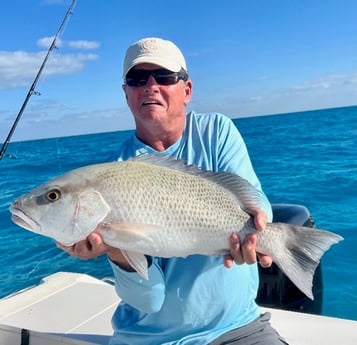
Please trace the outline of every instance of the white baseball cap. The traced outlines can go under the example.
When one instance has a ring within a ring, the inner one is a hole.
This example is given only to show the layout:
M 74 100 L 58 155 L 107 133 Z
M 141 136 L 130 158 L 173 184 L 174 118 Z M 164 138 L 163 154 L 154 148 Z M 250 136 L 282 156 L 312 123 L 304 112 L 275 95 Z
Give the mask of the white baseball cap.
M 127 49 L 123 65 L 123 79 L 130 69 L 139 64 L 146 63 L 150 63 L 158 65 L 173 72 L 179 72 L 182 68 L 187 71 L 185 59 L 181 51 L 173 42 L 159 38 L 144 38 L 134 43 Z

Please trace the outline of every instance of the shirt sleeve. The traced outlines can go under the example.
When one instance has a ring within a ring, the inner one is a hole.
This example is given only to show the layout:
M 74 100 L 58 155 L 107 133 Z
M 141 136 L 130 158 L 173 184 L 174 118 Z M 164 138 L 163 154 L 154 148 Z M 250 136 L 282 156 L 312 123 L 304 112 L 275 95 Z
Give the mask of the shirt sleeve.
M 262 197 L 262 204 L 260 205 L 264 211 L 268 214 L 268 220 L 272 221 L 272 211 L 270 203 L 267 198 L 262 189 L 262 187 L 254 170 L 250 159 L 246 145 L 241 135 L 231 119 L 223 116 L 219 118 L 218 137 L 217 157 L 219 170 L 234 173 L 248 180 L 260 193 Z
M 153 258 L 152 264 L 149 268 L 148 273 L 149 279 L 147 280 L 142 277 L 136 272 L 128 272 L 122 269 L 108 258 L 110 264 L 113 270 L 116 284 L 115 285 L 116 291 L 122 300 L 144 313 L 153 313 L 160 310 L 165 298 L 165 285 L 163 275 L 161 268 L 158 264 L 157 259 Z

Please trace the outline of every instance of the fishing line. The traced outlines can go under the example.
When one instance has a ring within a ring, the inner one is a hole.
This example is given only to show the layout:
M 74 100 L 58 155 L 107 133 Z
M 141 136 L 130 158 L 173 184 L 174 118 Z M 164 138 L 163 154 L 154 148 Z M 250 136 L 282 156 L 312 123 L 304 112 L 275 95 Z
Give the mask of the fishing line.
M 56 143 L 57 153 L 56 158 L 57 156 L 57 165 L 59 169 L 60 172 L 64 171 L 62 170 L 61 157 L 61 151 L 60 146 L 58 141 L 60 140 L 57 137 L 55 141 Z
M 72 10 L 73 10 L 76 0 L 73 0 L 71 5 L 70 5 L 62 22 L 49 48 L 45 57 L 35 78 L 29 90 L 13 124 L 9 132 L 7 137 L 4 142 L 0 151 L 0 161 L 4 155 L 8 145 L 20 119 L 23 113 L 30 98 L 33 94 L 38 95 L 40 94 L 34 90 L 45 66 L 49 57 L 50 57 L 52 50 L 56 47 L 56 43 L 64 29 L 67 20 L 69 16 L 73 14 Z M 10 157 L 12 156 L 6 155 Z

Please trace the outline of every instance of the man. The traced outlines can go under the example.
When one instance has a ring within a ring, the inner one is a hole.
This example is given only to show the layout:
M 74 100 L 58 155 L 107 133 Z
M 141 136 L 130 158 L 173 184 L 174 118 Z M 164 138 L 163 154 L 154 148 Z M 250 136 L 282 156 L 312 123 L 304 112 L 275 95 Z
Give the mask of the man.
M 268 314 L 261 315 L 255 300 L 258 287 L 258 277 L 255 248 L 256 236 L 252 234 L 246 237 L 242 243 L 235 233 L 230 239 L 231 254 L 223 258 L 194 255 L 184 258 L 169 258 L 148 257 L 149 277 L 147 281 L 135 272 L 119 250 L 105 245 L 99 234 L 93 233 L 86 240 L 69 247 L 60 246 L 71 254 L 84 259 L 93 258 L 106 253 L 113 269 L 117 292 L 122 301 L 111 320 L 115 331 L 111 344 L 205 344 L 286 344 L 270 326 Z M 192 96 L 192 82 L 189 78 L 184 57 L 179 49 L 172 42 L 156 38 L 147 38 L 136 42 L 127 49 L 123 71 L 124 84 L 123 88 L 128 105 L 134 117 L 136 125 L 136 133 L 119 147 L 113 160 L 124 160 L 137 155 L 151 153 L 167 155 L 182 159 L 205 170 L 225 171 L 237 174 L 245 178 L 261 192 L 261 187 L 252 167 L 245 144 L 233 122 L 222 114 L 197 114 L 193 111 L 186 115 L 186 107 Z M 265 197 L 266 203 L 253 215 L 256 228 L 261 231 L 272 217 L 270 204 Z M 263 266 L 271 266 L 271 257 L 257 254 Z

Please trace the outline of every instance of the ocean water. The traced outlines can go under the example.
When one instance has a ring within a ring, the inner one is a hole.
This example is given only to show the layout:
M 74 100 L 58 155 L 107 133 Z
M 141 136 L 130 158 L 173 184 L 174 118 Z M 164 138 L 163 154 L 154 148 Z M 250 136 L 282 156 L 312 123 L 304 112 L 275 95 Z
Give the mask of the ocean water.
M 357 243 L 357 107 L 340 108 L 278 115 L 235 119 L 234 121 L 246 141 L 254 167 L 266 193 L 272 203 L 295 203 L 305 205 L 310 211 L 318 227 L 335 232 L 343 236 L 345 240 L 334 246 L 326 253 L 322 260 L 324 283 L 323 315 L 357 320 L 357 259 L 355 254 Z M 130 131 L 115 132 L 11 143 L 7 150 L 8 157 L 4 157 L 0 163 L 0 298 L 38 283 L 45 276 L 60 271 L 83 272 L 99 278 L 111 276 L 111 271 L 105 257 L 87 261 L 83 261 L 69 256 L 57 248 L 52 240 L 23 230 L 11 222 L 8 207 L 15 198 L 51 178 L 70 170 L 84 165 L 106 161 L 121 141 L 130 135 Z

